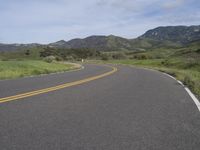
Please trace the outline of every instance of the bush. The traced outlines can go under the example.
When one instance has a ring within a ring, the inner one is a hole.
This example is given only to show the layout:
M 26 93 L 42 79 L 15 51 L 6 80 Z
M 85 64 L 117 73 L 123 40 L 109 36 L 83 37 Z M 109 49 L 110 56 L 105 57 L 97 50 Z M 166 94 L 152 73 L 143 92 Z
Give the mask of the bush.
M 193 89 L 194 85 L 195 87 L 195 83 L 196 82 L 192 81 L 191 77 L 187 76 L 185 76 L 184 79 L 184 84 L 188 86 L 189 88 Z
M 63 58 L 59 56 L 56 56 L 55 59 L 57 61 L 63 61 Z
M 107 61 L 105 60 L 109 60 L 109 55 L 104 53 L 102 54 L 101 55 L 101 59 Z
M 52 56 L 56 56 L 58 54 L 57 49 L 49 47 L 45 47 L 47 48 L 44 48 L 44 50 L 40 52 L 40 57 L 45 57 Z
M 114 53 L 112 56 L 113 59 L 123 59 L 127 58 L 125 54 L 123 53 Z
M 9 59 L 7 58 L 3 58 L 0 60 L 5 61 L 9 61 Z
M 137 54 L 133 56 L 133 59 L 137 59 L 142 60 L 151 59 L 151 57 L 149 55 L 145 54 Z
M 30 50 L 26 50 L 25 53 L 26 56 L 29 56 L 30 54 Z
M 74 61 L 75 58 L 72 56 L 67 56 L 66 55 L 65 60 L 70 61 Z
M 44 61 L 48 63 L 50 63 L 54 61 L 55 60 L 55 56 L 48 56 L 44 58 Z
M 161 64 L 165 66 L 169 66 L 170 64 L 168 59 L 164 59 L 166 60 L 161 61 Z
M 199 53 L 200 53 L 200 49 L 197 49 L 196 52 Z

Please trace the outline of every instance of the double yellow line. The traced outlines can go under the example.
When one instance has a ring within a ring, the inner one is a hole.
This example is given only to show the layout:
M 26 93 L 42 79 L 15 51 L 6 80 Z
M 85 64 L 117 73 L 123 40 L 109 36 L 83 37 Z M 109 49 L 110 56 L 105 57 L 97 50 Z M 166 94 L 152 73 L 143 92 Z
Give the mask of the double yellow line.
M 63 84 L 56 86 L 48 88 L 37 90 L 33 91 L 20 94 L 12 96 L 1 98 L 0 99 L 0 103 L 3 103 L 11 101 L 20 99 L 33 96 L 41 94 L 50 92 L 65 88 L 73 86 L 78 85 L 91 81 L 102 78 L 106 76 L 108 76 L 116 72 L 117 70 L 117 68 L 115 67 L 108 66 L 112 68 L 112 70 L 108 72 L 95 76 L 80 80 L 68 83 Z

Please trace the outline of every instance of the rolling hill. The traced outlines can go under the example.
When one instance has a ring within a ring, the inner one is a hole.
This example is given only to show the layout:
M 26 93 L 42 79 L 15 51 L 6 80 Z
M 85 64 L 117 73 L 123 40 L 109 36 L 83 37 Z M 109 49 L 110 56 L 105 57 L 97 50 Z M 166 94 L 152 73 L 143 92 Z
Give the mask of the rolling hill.
M 148 31 L 139 38 L 146 38 L 161 41 L 168 41 L 181 44 L 187 44 L 194 41 L 199 40 L 200 40 L 200 25 L 196 26 L 175 26 L 159 27 Z
M 6 44 L 0 43 L 0 52 L 13 52 L 14 51 L 27 49 L 41 47 L 45 45 L 35 43 L 27 44 Z
M 93 49 L 103 51 L 108 51 L 125 50 L 131 50 L 135 47 L 132 45 L 132 41 L 124 38 L 112 35 L 108 36 L 92 36 L 82 39 L 73 39 L 69 41 L 66 41 L 62 40 L 54 43 L 48 44 L 53 47 L 70 48 L 76 48 L 74 49 L 84 48 Z
M 46 44 L 48 45 L 34 44 L 0 44 L 0 51 L 14 51 L 22 49 L 26 49 L 35 47 L 39 47 L 48 46 L 57 48 L 78 49 L 84 48 L 85 49 L 92 49 L 100 51 L 119 51 L 124 50 L 139 51 L 150 50 L 160 48 L 178 48 L 187 46 L 195 42 L 199 42 L 200 40 L 200 25 L 196 26 L 174 26 L 158 27 L 154 29 L 150 30 L 146 32 L 142 35 L 137 38 L 133 39 L 128 39 L 121 37 L 112 35 L 108 36 L 92 36 L 81 39 L 79 38 L 68 41 L 61 40 L 54 43 Z

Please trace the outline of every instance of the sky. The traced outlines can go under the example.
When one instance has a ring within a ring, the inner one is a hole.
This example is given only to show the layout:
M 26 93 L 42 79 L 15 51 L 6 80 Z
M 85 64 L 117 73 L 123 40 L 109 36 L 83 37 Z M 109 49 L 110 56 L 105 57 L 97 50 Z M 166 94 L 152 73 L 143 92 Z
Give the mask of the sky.
M 0 43 L 42 43 L 44 44 L 54 42 L 61 40 L 69 40 L 75 38 L 84 38 L 93 35 L 111 35 L 121 36 L 127 38 L 136 38 L 148 30 L 159 26 L 180 25 L 200 25 L 200 0 L 0 0 L 0 16 L 1 20 L 0 27 Z

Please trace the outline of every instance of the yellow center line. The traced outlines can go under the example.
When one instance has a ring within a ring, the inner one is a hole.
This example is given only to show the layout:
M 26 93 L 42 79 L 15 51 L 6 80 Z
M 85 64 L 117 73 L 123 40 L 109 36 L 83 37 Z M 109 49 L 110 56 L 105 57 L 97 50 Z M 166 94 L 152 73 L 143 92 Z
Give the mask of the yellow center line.
M 112 70 L 111 71 L 95 76 L 80 80 L 76 81 L 63 84 L 52 87 L 47 88 L 33 91 L 20 94 L 15 95 L 2 98 L 0 98 L 0 103 L 3 103 L 11 101 L 20 99 L 33 96 L 54 91 L 65 88 L 73 86 L 82 84 L 88 82 L 108 76 L 116 72 L 117 70 L 117 68 L 115 67 L 107 66 L 112 68 Z

